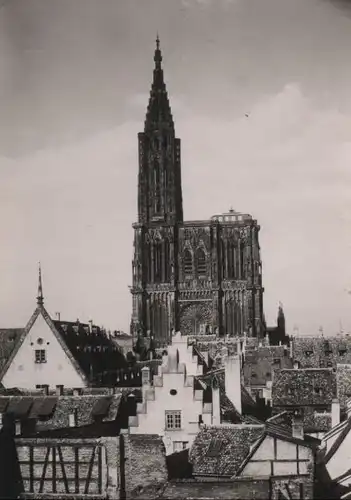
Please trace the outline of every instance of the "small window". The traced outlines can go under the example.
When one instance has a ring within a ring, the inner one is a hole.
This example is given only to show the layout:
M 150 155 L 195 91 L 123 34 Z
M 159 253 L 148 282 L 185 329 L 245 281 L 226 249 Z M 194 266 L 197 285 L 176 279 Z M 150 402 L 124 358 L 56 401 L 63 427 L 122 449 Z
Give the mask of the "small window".
M 173 395 L 177 395 L 177 390 L 175 389 L 171 389 L 170 391 L 170 395 L 175 396 Z
M 47 359 L 46 358 L 46 350 L 44 349 L 38 349 L 40 350 L 35 350 L 35 363 L 46 363 Z
M 321 391 L 320 387 L 315 387 L 314 389 L 314 393 L 317 395 L 321 395 Z
M 165 421 L 166 426 L 166 430 L 176 430 L 181 429 L 181 411 L 166 411 L 165 413 L 165 417 L 166 423 Z
M 44 342 L 42 338 L 38 338 L 37 341 L 37 343 L 40 345 L 44 343 L 42 342 Z
M 308 357 L 312 356 L 313 354 L 313 350 L 306 350 L 305 352 L 305 356 Z

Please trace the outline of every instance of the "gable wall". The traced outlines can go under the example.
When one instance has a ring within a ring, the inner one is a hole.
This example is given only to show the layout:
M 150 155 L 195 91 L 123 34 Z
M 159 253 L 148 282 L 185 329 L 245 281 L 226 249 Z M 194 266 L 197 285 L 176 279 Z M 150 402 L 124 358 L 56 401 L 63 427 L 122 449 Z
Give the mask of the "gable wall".
M 269 476 L 275 476 L 306 475 L 310 474 L 309 465 L 313 463 L 313 453 L 309 448 L 269 436 L 265 438 L 244 468 L 240 475 L 243 476 L 252 476 L 256 477 Z
M 136 434 L 157 434 L 163 437 L 167 455 L 173 452 L 173 442 L 187 442 L 190 447 L 199 429 L 198 421 L 199 415 L 203 415 L 203 405 L 202 400 L 195 400 L 193 386 L 187 387 L 184 384 L 184 373 L 164 373 L 161 387 L 154 386 L 154 400 L 148 400 L 146 403 L 146 413 L 138 413 L 138 426 L 131 428 L 130 432 Z M 182 417 L 182 429 L 178 430 L 171 430 L 167 431 L 165 428 L 165 411 L 169 410 L 180 410 Z M 211 424 L 211 415 L 206 413 L 203 417 L 204 423 Z M 171 389 L 176 389 L 177 395 L 171 395 L 170 393 Z
M 343 474 L 351 468 L 351 432 L 349 432 L 335 453 L 328 462 L 326 466 L 331 479 L 334 479 L 338 477 Z
M 85 383 L 62 348 L 52 331 L 40 313 L 32 327 L 24 340 L 2 380 L 2 382 L 5 388 L 17 387 L 27 389 L 34 389 L 37 384 L 48 384 L 52 389 L 57 385 L 63 385 L 67 387 L 85 387 Z M 35 363 L 35 349 L 46 349 L 47 363 Z M 42 338 L 43 342 L 40 346 L 37 342 L 38 338 Z

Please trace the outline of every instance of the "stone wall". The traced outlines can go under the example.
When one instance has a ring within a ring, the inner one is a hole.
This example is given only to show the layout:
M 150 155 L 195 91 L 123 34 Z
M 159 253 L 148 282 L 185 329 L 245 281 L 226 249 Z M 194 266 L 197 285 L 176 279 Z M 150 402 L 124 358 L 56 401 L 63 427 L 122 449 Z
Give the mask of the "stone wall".
M 167 481 L 168 475 L 167 471 L 165 450 L 163 442 L 159 436 L 153 435 L 134 435 L 127 432 L 122 432 L 120 444 L 121 448 L 121 461 L 124 454 L 124 467 L 122 463 L 122 471 L 124 469 L 125 484 L 124 486 L 126 497 L 128 498 L 136 494 L 141 493 L 144 488 L 152 485 L 163 484 Z

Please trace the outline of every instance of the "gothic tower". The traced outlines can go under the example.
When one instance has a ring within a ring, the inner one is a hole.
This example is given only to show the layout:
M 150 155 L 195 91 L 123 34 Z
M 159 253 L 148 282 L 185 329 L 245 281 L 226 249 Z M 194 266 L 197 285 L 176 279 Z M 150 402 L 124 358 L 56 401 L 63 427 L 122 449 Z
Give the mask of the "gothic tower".
M 177 249 L 176 228 L 183 220 L 180 156 L 180 139 L 175 137 L 174 124 L 163 75 L 162 60 L 159 38 L 157 36 L 154 63 L 153 79 L 143 132 L 138 134 L 139 144 L 138 209 L 138 222 L 133 225 L 135 234 L 134 239 L 133 283 L 132 291 L 133 299 L 133 308 L 131 329 L 134 335 L 142 332 L 144 336 L 149 333 L 166 344 L 170 337 L 170 333 L 174 326 L 175 310 L 175 257 Z
M 263 332 L 263 294 L 260 251 L 258 236 L 260 227 L 251 216 L 230 210 L 229 213 L 214 216 L 209 220 L 183 221 L 180 155 L 180 140 L 175 137 L 175 129 L 161 64 L 162 60 L 159 41 L 157 36 L 154 63 L 153 79 L 143 132 L 139 133 L 138 222 L 133 225 L 134 235 L 133 284 L 131 288 L 133 303 L 131 333 L 135 336 L 153 336 L 158 346 L 170 343 L 172 330 L 180 330 L 184 334 L 216 333 L 220 334 L 261 336 Z

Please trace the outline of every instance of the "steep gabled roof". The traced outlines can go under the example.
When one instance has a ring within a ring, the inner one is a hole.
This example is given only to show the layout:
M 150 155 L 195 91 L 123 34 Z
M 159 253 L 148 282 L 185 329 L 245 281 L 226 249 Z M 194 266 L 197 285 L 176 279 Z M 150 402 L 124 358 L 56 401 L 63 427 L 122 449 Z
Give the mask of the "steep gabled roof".
M 34 312 L 23 331 L 19 336 L 15 345 L 11 352 L 10 356 L 0 372 L 0 380 L 2 380 L 7 371 L 11 365 L 13 361 L 24 341 L 38 317 L 40 315 L 41 315 L 54 335 L 63 350 L 69 359 L 76 370 L 82 378 L 82 379 L 87 385 L 88 380 L 85 374 L 80 366 L 72 354 L 64 340 L 55 326 L 49 315 L 46 310 L 42 302 L 38 302 L 37 306 Z
M 328 452 L 325 454 L 324 459 L 324 463 L 328 463 L 329 461 L 335 454 L 343 442 L 350 431 L 351 429 L 351 418 L 350 418 L 340 432 L 334 443 L 332 445 Z
M 23 328 L 8 328 L 6 329 L 0 329 L 0 371 L 4 367 L 11 354 L 24 330 Z
M 264 431 L 264 425 L 231 425 L 212 426 L 204 426 L 197 435 L 191 449 L 189 459 L 193 466 L 193 474 L 196 476 L 222 476 L 231 477 L 235 475 L 241 464 L 250 451 L 250 446 L 254 444 L 262 435 Z

